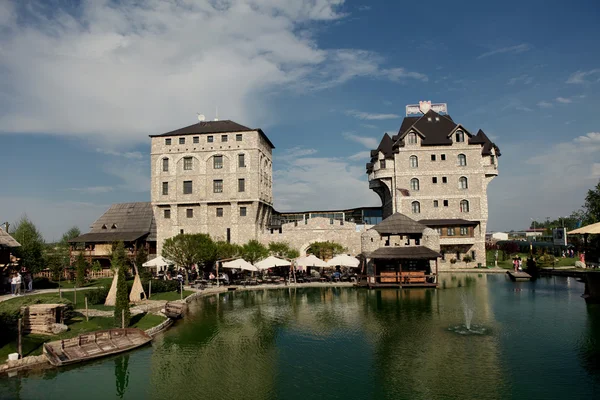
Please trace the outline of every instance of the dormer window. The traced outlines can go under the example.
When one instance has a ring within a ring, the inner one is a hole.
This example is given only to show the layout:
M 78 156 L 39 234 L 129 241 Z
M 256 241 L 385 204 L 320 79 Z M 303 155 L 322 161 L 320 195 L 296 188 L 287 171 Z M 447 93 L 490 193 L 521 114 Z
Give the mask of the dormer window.
M 101 229 L 105 229 L 103 230 L 107 229 L 107 227 L 104 223 L 101 228 Z
M 459 130 L 457 130 L 455 135 L 455 139 L 457 143 L 464 142 L 464 132 Z
M 116 224 L 112 224 L 111 229 L 117 229 L 117 225 Z
M 417 134 L 413 132 L 412 132 L 408 134 L 408 143 L 411 144 L 417 144 Z

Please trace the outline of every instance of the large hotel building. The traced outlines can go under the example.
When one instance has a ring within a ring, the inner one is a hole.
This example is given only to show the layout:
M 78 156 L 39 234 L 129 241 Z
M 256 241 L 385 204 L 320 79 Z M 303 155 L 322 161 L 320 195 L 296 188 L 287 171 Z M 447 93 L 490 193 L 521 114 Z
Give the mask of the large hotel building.
M 273 209 L 272 143 L 261 129 L 252 129 L 229 120 L 204 121 L 173 131 L 151 136 L 151 203 L 130 203 L 115 205 L 94 223 L 90 232 L 72 240 L 92 258 L 96 249 L 100 258 L 99 244 L 109 244 L 116 240 L 125 240 L 133 252 L 143 244 L 152 252 L 160 254 L 164 240 L 181 233 L 208 233 L 213 239 L 242 244 L 254 238 L 266 244 L 272 241 L 286 241 L 303 253 L 312 242 L 330 240 L 341 243 L 353 254 L 361 253 L 361 235 L 370 228 L 393 214 L 400 213 L 438 232 L 442 267 L 465 266 L 464 257 L 473 259 L 469 267 L 485 262 L 485 234 L 488 214 L 487 199 L 487 185 L 498 173 L 499 150 L 480 129 L 475 135 L 447 115 L 446 105 L 422 102 L 417 106 L 407 106 L 407 113 L 396 136 L 385 134 L 378 148 L 371 151 L 371 159 L 367 166 L 369 187 L 381 197 L 382 207 L 363 207 L 352 209 L 278 212 Z

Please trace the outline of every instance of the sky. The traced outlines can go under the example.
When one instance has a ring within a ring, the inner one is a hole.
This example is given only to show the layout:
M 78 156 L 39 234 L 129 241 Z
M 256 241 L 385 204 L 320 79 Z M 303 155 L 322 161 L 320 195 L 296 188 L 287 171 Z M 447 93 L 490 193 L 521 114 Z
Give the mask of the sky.
M 113 203 L 150 200 L 149 134 L 159 134 L 193 124 L 199 112 L 210 118 L 228 119 L 253 128 L 262 128 L 274 144 L 274 207 L 279 211 L 380 206 L 379 197 L 369 189 L 364 166 L 385 132 L 397 133 L 407 106 L 423 100 L 447 103 L 450 116 L 474 133 L 481 128 L 501 149 L 499 176 L 489 185 L 489 231 L 525 229 L 532 221 L 569 215 L 584 203 L 585 193 L 600 180 L 600 54 L 598 46 L 600 5 L 597 1 L 509 0 L 501 2 L 461 1 L 408 2 L 332 0 L 181 0 L 159 1 L 0 0 L 0 155 L 3 167 L 0 176 L 0 220 L 13 223 L 26 214 L 38 227 L 48 242 L 57 239 L 74 224 L 84 231 Z

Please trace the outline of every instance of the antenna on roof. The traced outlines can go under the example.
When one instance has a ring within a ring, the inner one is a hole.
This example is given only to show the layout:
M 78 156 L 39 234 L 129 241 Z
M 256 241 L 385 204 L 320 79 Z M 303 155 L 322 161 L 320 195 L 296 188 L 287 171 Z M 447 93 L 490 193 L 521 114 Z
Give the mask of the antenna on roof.
M 218 114 L 218 104 L 216 107 L 216 115 L 214 121 L 219 121 Z
M 197 117 L 200 122 L 206 121 L 205 120 L 205 115 L 197 113 L 198 115 Z

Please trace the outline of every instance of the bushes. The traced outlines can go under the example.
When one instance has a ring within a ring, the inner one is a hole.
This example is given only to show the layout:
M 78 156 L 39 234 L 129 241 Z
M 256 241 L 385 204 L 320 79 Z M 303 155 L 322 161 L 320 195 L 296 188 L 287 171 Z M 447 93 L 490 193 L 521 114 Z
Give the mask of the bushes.
M 105 301 L 108 294 L 109 290 L 108 288 L 99 288 L 101 289 L 91 290 L 87 290 L 85 293 L 89 303 L 95 305 L 104 304 Z
M 38 289 L 54 289 L 59 287 L 59 283 L 51 281 L 48 278 L 44 277 L 35 277 L 33 281 L 33 288 L 37 290 Z
M 4 333 L 15 331 L 17 328 L 18 319 L 22 316 L 20 310 L 22 306 L 26 306 L 34 304 L 65 304 L 65 307 L 63 315 L 65 320 L 69 320 L 73 315 L 73 305 L 68 299 L 61 299 L 58 295 L 54 296 L 50 296 L 42 295 L 45 297 L 41 298 L 34 296 L 25 296 L 12 299 L 0 304 L 0 332 L 2 332 L 0 343 L 9 336 Z
M 468 263 L 473 261 L 473 259 L 468 255 L 466 255 L 464 256 L 462 261 L 468 264 Z
M 162 280 L 152 280 L 151 289 L 153 293 L 158 293 L 178 291 L 179 289 L 179 280 L 172 280 L 168 281 Z M 148 290 L 148 281 L 144 281 L 143 284 L 145 290 Z

